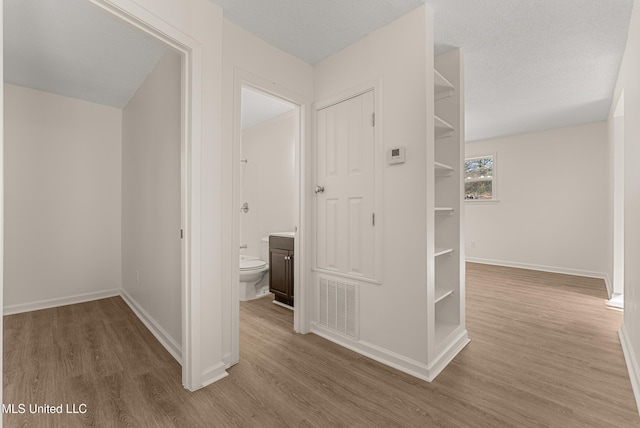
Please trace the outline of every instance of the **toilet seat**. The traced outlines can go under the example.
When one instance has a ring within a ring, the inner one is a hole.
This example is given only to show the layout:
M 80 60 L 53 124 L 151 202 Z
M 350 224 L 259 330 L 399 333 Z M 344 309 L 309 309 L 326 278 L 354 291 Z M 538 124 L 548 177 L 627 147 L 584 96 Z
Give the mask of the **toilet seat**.
M 250 271 L 263 269 L 266 265 L 266 262 L 263 261 L 259 259 L 255 259 L 251 260 L 242 260 L 240 264 L 240 271 Z

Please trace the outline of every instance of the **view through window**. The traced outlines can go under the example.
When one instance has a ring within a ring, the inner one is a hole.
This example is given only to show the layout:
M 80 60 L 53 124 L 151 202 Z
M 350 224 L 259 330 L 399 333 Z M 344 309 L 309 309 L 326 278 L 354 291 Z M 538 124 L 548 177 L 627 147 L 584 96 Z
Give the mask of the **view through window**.
M 480 157 L 469 158 L 465 159 L 465 200 L 490 200 L 495 199 L 494 192 L 494 183 L 495 169 L 494 156 L 484 156 Z

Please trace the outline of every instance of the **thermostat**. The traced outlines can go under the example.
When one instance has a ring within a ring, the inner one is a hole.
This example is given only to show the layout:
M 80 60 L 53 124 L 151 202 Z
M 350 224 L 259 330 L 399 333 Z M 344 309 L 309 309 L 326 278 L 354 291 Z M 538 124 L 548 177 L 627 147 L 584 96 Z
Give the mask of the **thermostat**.
M 395 147 L 388 150 L 387 160 L 388 164 L 395 164 L 404 163 L 405 161 L 405 147 Z

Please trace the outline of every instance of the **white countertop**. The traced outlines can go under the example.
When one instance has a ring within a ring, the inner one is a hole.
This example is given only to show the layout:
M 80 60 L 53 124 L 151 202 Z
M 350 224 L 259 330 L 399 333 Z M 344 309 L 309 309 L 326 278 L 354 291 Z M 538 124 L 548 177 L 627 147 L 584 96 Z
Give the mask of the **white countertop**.
M 295 232 L 273 232 L 275 233 L 270 233 L 270 236 L 289 237 L 294 238 L 295 234 Z

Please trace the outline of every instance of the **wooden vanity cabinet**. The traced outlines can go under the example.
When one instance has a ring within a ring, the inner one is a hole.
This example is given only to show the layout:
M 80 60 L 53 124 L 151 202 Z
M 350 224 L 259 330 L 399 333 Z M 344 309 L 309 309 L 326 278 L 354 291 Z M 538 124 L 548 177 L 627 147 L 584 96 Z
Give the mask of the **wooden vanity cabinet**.
M 276 236 L 273 235 L 269 237 L 269 282 L 270 290 L 274 295 L 276 301 L 292 307 L 294 306 L 294 238 L 290 237 Z

